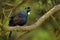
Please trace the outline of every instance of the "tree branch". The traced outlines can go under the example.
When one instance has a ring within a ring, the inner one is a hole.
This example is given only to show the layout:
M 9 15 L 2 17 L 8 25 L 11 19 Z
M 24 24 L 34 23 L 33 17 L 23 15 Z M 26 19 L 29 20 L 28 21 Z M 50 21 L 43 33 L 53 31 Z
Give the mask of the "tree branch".
M 47 17 L 48 19 L 51 15 L 55 14 L 53 13 L 59 10 L 60 10 L 60 5 L 57 5 L 55 6 L 50 10 L 46 13 L 40 18 L 38 19 L 40 20 L 36 20 L 38 21 L 33 24 L 29 26 L 19 26 L 11 27 L 7 27 L 5 31 L 7 32 L 8 31 L 22 31 L 20 30 L 26 31 L 24 30 L 29 31 L 30 31 L 35 29 L 41 25 L 46 19 L 47 21 Z

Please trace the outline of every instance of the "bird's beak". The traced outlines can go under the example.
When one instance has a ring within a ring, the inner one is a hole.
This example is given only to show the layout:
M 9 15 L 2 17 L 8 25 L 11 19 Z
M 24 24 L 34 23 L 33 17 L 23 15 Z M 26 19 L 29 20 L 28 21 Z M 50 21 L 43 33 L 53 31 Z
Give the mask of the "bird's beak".
M 28 12 L 28 15 L 30 15 L 30 12 Z

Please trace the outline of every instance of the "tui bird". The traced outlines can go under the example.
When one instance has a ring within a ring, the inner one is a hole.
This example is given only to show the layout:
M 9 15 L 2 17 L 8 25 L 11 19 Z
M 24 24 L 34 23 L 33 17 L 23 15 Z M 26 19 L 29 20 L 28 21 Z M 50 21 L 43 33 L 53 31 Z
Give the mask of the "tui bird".
M 13 27 L 18 25 L 21 26 L 25 25 L 27 21 L 28 13 L 28 11 L 29 13 L 31 9 L 29 8 L 31 7 L 26 7 L 25 9 L 16 14 L 11 16 L 9 22 L 9 26 L 13 26 Z M 9 33 L 9 37 L 11 37 L 12 31 Z

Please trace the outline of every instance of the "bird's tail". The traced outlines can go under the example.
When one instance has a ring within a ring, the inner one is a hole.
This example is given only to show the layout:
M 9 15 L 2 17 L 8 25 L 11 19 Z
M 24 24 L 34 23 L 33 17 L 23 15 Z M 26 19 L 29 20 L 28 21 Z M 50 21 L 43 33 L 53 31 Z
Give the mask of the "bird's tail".
M 11 37 L 12 31 L 9 33 L 9 39 Z

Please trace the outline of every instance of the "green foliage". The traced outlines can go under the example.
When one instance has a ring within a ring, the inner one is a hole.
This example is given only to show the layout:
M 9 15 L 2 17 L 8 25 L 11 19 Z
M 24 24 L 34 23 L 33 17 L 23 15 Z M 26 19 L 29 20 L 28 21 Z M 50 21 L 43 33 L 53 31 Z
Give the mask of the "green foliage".
M 25 35 L 27 36 L 23 36 L 28 38 L 24 40 L 56 40 L 56 37 L 54 33 L 50 33 L 50 32 L 42 28 L 37 28 L 37 29 L 32 31 L 27 34 Z
M 32 39 L 33 40 L 56 40 L 56 36 L 53 34 L 51 34 L 45 30 L 39 29 L 40 30 L 36 30 Z

